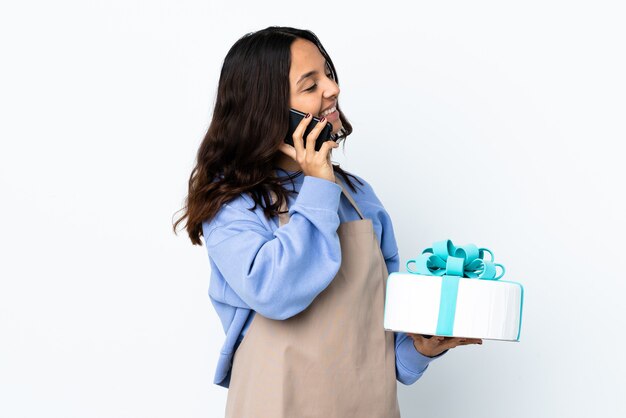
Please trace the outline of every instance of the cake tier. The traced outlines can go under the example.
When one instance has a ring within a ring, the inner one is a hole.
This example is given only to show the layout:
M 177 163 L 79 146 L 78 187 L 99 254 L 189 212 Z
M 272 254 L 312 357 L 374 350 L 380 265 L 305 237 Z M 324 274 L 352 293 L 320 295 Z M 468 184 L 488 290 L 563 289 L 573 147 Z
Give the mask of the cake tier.
M 386 288 L 384 327 L 389 330 L 421 334 L 514 341 L 519 341 L 523 299 L 523 288 L 519 283 L 497 280 L 488 280 L 460 278 L 456 290 L 456 305 L 447 292 L 442 299 L 443 277 L 395 272 L 389 275 Z M 441 316 L 446 318 L 448 326 L 443 328 Z M 451 329 L 451 332 L 437 333 L 440 329 Z M 443 299 L 445 304 L 450 306 L 440 306 Z

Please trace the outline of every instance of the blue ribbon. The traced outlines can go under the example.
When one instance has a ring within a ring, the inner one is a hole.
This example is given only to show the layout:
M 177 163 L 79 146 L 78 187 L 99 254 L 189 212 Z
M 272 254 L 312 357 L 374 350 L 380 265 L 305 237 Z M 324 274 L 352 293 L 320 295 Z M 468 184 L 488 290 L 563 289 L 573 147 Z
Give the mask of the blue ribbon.
M 445 275 L 488 280 L 498 280 L 504 275 L 505 269 L 503 265 L 494 262 L 494 255 L 488 248 L 479 248 L 473 244 L 469 244 L 458 247 L 454 246 L 450 239 L 436 242 L 431 247 L 425 249 L 420 256 L 415 259 L 408 260 L 406 264 L 407 270 L 411 273 L 417 274 L 441 276 Z M 496 277 L 496 267 L 502 268 L 502 273 Z M 487 252 L 490 256 L 490 261 L 484 258 Z M 415 271 L 410 267 L 410 263 L 415 263 Z
M 494 254 L 486 248 L 479 248 L 473 244 L 455 247 L 451 240 L 436 241 L 431 248 L 427 248 L 415 259 L 407 260 L 406 267 L 410 273 L 443 277 L 440 298 L 440 306 L 436 334 L 442 336 L 452 336 L 454 323 L 459 281 L 462 277 L 486 280 L 499 280 L 504 274 L 505 270 L 503 265 L 494 262 Z M 496 277 L 496 267 L 502 268 L 502 273 Z M 411 263 L 415 263 L 415 271 L 410 267 Z M 490 260 L 483 259 L 488 252 Z

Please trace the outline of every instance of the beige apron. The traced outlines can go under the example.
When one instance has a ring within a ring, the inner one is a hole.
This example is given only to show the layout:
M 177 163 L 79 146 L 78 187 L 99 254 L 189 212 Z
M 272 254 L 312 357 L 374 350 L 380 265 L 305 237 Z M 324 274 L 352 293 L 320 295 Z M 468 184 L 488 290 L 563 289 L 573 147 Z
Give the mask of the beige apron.
M 342 182 L 337 180 L 345 195 L 362 219 L 339 224 L 338 231 L 343 259 L 339 271 L 328 287 L 321 292 L 305 310 L 287 320 L 273 320 L 256 313 L 248 330 L 234 355 L 232 373 L 227 397 L 226 418 L 303 418 L 307 417 L 342 418 L 400 418 L 396 379 L 394 333 L 383 329 L 384 295 L 388 273 L 371 220 L 365 218 Z M 289 221 L 288 213 L 278 215 L 281 226 Z M 323 263 L 325 260 L 303 260 L 303 262 Z M 306 278 L 295 278 L 304 282 Z

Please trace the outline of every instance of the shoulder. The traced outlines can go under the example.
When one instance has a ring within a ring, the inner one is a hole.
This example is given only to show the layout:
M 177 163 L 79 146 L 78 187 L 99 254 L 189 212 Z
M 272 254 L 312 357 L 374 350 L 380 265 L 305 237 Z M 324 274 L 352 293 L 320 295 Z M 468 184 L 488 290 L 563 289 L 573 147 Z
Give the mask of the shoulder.
M 347 187 L 348 191 L 352 193 L 355 199 L 359 201 L 359 202 L 364 201 L 382 207 L 382 204 L 375 192 L 372 186 L 366 179 L 361 176 L 357 175 L 353 173 L 349 173 L 350 175 L 349 177 L 355 187 L 357 191 L 356 193 Z M 355 177 L 359 182 L 354 181 Z M 345 182 L 342 176 L 341 180 Z
M 251 196 L 245 193 L 241 193 L 240 195 L 224 204 L 218 210 L 213 218 L 202 222 L 203 235 L 206 241 L 213 231 L 220 228 L 231 226 L 235 226 L 239 228 L 266 229 L 266 222 L 262 221 L 263 211 L 260 205 L 257 205 L 256 209 L 250 210 L 256 205 Z

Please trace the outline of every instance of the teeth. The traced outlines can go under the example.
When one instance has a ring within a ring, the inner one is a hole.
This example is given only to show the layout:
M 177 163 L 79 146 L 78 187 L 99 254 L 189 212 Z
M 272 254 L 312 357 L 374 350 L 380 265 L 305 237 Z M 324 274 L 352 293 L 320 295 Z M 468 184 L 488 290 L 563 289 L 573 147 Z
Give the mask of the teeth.
M 335 111 L 336 109 L 336 107 L 333 107 L 325 111 L 321 114 L 321 116 L 325 116 Z

